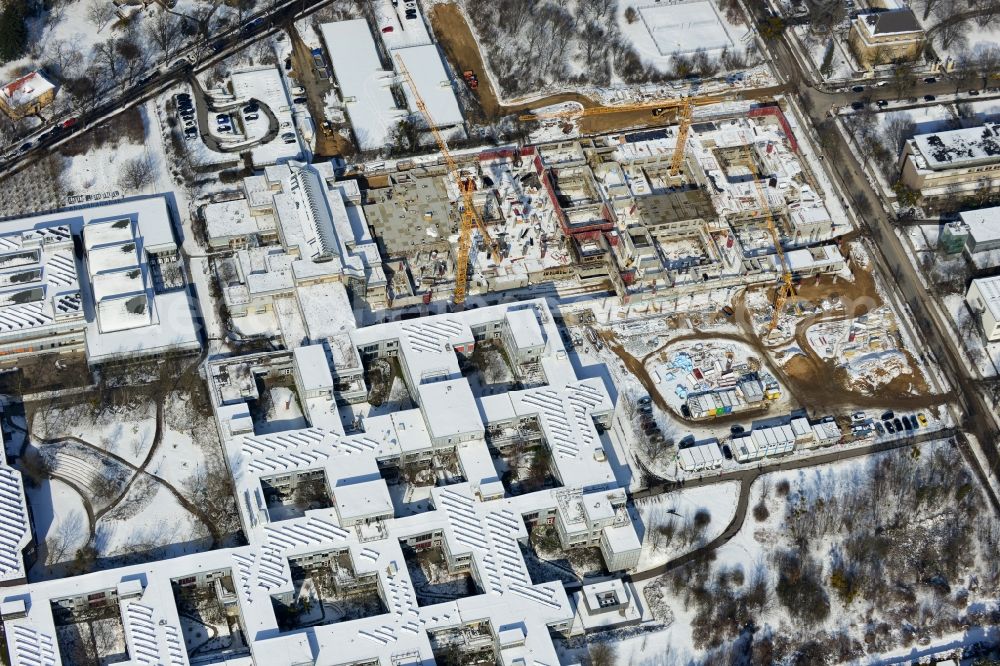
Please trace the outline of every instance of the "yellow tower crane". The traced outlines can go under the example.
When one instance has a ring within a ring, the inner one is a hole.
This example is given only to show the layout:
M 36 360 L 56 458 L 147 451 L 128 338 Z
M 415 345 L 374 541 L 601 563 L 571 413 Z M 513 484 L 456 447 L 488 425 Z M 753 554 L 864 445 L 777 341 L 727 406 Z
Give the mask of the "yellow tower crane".
M 694 107 L 720 103 L 728 98 L 722 95 L 706 95 L 702 96 L 660 100 L 638 104 L 593 107 L 522 115 L 519 119 L 523 121 L 550 119 L 570 119 L 640 111 L 649 111 L 653 117 L 660 118 L 670 109 L 676 109 L 678 125 L 676 145 L 671 160 L 670 175 L 675 176 L 679 173 L 684 163 L 685 147 L 691 124 Z
M 499 263 L 501 259 L 499 245 L 492 237 L 479 213 L 475 208 L 473 194 L 476 188 L 473 177 L 463 178 L 461 171 L 448 149 L 446 142 L 430 113 L 401 57 L 397 55 L 396 59 L 397 67 L 410 89 L 417 108 L 423 116 L 445 160 L 448 172 L 454 174 L 455 181 L 462 198 L 454 294 L 453 301 L 457 306 L 463 305 L 467 294 L 467 287 L 469 256 L 471 248 L 471 237 L 473 224 L 478 228 L 495 262 Z
M 761 207 L 779 259 L 782 272 L 781 283 L 776 290 L 773 303 L 773 313 L 768 329 L 768 336 L 776 328 L 781 312 L 789 298 L 795 295 L 792 273 L 780 242 L 780 238 L 776 227 L 769 202 L 760 180 L 750 145 L 746 143 L 744 147 L 747 157 L 748 163 Z

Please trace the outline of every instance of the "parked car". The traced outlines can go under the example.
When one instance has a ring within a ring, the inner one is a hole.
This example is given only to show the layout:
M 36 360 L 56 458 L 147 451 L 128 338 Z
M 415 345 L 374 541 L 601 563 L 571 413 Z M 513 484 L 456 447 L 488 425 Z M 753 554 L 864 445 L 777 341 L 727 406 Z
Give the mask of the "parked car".
M 678 444 L 678 449 L 682 449 L 692 447 L 695 443 L 695 439 L 694 435 L 690 434 L 682 438 Z
M 967 93 L 971 96 L 978 96 L 980 95 L 980 91 L 978 90 L 971 90 Z
M 217 114 L 216 118 L 217 124 L 221 125 L 230 123 L 230 119 L 228 115 L 224 114 Z
M 244 119 L 248 121 L 253 121 L 259 119 L 259 115 L 256 113 L 245 114 Z
M 918 413 L 916 417 L 920 425 L 921 426 L 926 427 L 928 424 L 928 420 L 924 413 Z
M 896 429 L 892 421 L 885 421 L 884 423 L 886 431 L 890 434 L 894 434 L 896 431 Z
M 855 93 L 859 93 L 864 92 L 865 88 L 863 85 L 856 85 L 851 88 L 851 91 Z
M 892 410 L 884 412 L 881 416 L 882 421 L 891 420 L 895 417 L 894 412 Z
M 867 418 L 865 412 L 861 411 L 855 411 L 851 416 L 852 421 L 856 423 L 864 421 Z
M 924 96 L 924 101 L 928 102 L 932 102 L 936 100 L 936 96 L 932 95 L 929 94 Z
M 879 436 L 880 435 L 884 435 L 885 433 L 885 429 L 881 423 L 876 421 L 874 425 L 875 429 Z
M 925 77 L 923 81 L 928 84 L 932 84 L 937 82 L 937 79 L 934 77 Z
M 897 431 L 900 431 L 904 430 L 902 421 L 898 417 L 894 419 L 893 418 L 893 423 Z
M 851 103 L 851 106 L 852 110 L 859 111 L 863 109 L 864 109 L 864 105 L 862 102 L 856 101 Z
M 886 100 L 878 100 L 876 103 L 879 108 L 884 108 L 888 106 L 889 102 Z
M 902 418 L 902 422 L 903 428 L 905 431 L 909 431 L 913 430 L 913 427 L 908 418 L 909 417 L 903 416 Z
M 386 26 L 381 29 L 382 33 L 391 33 L 394 31 L 394 27 L 390 25 Z
M 247 104 L 243 107 L 243 113 L 255 113 L 259 111 L 259 106 L 256 102 L 252 102 Z
M 737 424 L 731 426 L 730 431 L 732 435 L 737 435 L 745 433 L 745 428 L 741 425 Z
M 722 445 L 721 450 L 723 455 L 726 460 L 733 460 L 733 455 L 729 445 Z
M 304 97 L 297 97 L 293 99 L 293 103 L 299 105 L 306 104 L 308 100 Z

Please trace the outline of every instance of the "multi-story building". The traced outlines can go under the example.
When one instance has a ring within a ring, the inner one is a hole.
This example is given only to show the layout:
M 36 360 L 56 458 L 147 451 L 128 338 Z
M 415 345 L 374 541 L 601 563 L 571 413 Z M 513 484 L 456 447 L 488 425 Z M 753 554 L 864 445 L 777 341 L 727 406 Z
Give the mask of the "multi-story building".
M 909 61 L 916 59 L 922 50 L 925 39 L 924 30 L 911 9 L 904 8 L 865 13 L 859 13 L 852 24 L 849 38 L 849 42 L 859 63 L 868 68 L 902 60 Z
M 7 221 L 0 236 L 0 357 L 7 363 L 43 351 L 68 352 L 85 350 L 89 363 L 198 351 L 201 344 L 180 261 L 165 198 L 157 196 Z M 83 252 L 77 256 L 75 240 Z
M 996 190 L 1000 185 L 1000 123 L 986 123 L 981 126 L 917 135 L 906 141 L 900 158 L 901 182 L 925 198 L 960 195 L 966 193 Z
M 56 89 L 54 84 L 46 79 L 40 72 L 35 71 L 23 76 L 16 80 L 0 88 L 0 108 L 13 120 L 19 120 L 27 116 L 39 113 L 45 107 L 53 102 Z
M 971 282 L 965 298 L 967 305 L 979 316 L 983 332 L 987 340 L 991 342 L 1000 341 L 1000 275 L 986 278 L 975 279 Z

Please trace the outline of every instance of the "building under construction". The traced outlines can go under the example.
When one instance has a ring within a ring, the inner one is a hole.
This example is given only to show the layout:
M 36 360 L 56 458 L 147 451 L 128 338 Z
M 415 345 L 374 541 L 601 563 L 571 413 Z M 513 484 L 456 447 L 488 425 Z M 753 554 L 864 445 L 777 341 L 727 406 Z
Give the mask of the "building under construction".
M 472 229 L 466 288 L 471 295 L 535 286 L 565 294 L 586 290 L 612 290 L 625 301 L 648 300 L 717 287 L 773 283 L 793 273 L 800 277 L 843 268 L 843 257 L 832 241 L 850 228 L 833 220 L 798 153 L 798 146 L 779 106 L 767 105 L 737 116 L 701 118 L 684 131 L 678 126 L 472 154 L 456 159 L 461 181 L 441 162 L 389 173 L 384 184 L 364 191 L 364 211 L 382 252 L 393 305 L 400 306 L 451 298 L 454 292 L 463 194 L 456 183 L 464 182 L 482 225 Z M 795 253 L 794 266 L 784 255 L 797 249 L 809 250 Z M 676 144 L 682 136 L 686 139 L 680 152 Z

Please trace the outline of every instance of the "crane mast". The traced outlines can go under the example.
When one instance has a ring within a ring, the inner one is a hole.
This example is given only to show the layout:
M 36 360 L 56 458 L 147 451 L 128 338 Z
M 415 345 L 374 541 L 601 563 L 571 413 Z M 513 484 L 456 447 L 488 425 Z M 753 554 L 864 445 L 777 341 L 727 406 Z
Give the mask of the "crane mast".
M 425 120 L 444 158 L 448 172 L 454 174 L 456 185 L 462 199 L 462 210 L 460 216 L 460 222 L 453 302 L 458 306 L 464 304 L 467 293 L 468 270 L 472 229 L 474 225 L 479 229 L 495 261 L 499 264 L 500 258 L 499 246 L 489 233 L 485 224 L 474 205 L 475 180 L 471 178 L 464 179 L 456 162 L 448 149 L 446 142 L 430 113 L 401 57 L 397 55 L 396 60 L 400 72 L 411 90 L 415 104 Z

